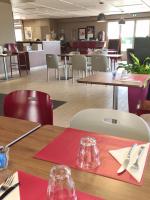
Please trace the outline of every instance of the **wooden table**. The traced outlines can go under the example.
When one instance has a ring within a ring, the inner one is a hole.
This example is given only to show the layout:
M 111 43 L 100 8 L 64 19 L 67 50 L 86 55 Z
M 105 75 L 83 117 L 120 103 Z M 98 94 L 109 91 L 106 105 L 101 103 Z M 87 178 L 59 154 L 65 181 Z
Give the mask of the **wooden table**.
M 140 81 L 126 81 L 122 79 L 121 78 L 121 74 L 117 74 L 114 80 L 112 77 L 112 73 L 110 72 L 97 72 L 96 74 L 89 76 L 88 77 L 77 80 L 78 83 L 94 84 L 105 85 L 112 85 L 113 87 L 113 109 L 118 109 L 118 86 L 130 87 L 135 88 L 141 88 L 143 91 L 144 87 L 144 84 L 150 79 L 150 75 L 134 74 L 129 75 L 128 79 L 132 78 L 141 77 L 145 76 L 145 80 L 144 82 Z M 141 97 L 139 96 L 132 96 L 132 98 L 136 98 L 136 103 L 138 102 Z M 130 102 L 129 101 L 129 106 L 130 106 Z M 130 111 L 130 107 L 129 108 Z M 135 106 L 136 108 L 136 105 Z
M 87 192 L 96 196 L 100 196 L 108 200 L 146 200 L 150 199 L 150 194 L 149 190 L 150 184 L 150 163 L 148 159 L 148 164 L 145 169 L 144 176 L 144 186 L 137 186 L 109 178 L 98 175 L 96 175 L 75 169 L 72 169 L 72 176 L 76 184 L 76 188 L 83 192 Z M 19 169 L 31 174 L 42 177 L 48 179 L 50 168 L 55 165 L 49 162 L 40 160 L 33 158 L 36 153 L 44 147 L 64 130 L 64 128 L 56 127 L 48 125 L 42 127 L 33 133 L 29 135 L 15 144 L 10 148 L 10 160 L 8 170 L 12 170 L 15 171 Z
M 39 123 L 32 122 L 24 120 L 23 120 L 12 118 L 0 116 L 0 146 L 4 146 L 9 145 L 7 146 L 11 145 L 23 137 L 24 137 L 41 126 Z

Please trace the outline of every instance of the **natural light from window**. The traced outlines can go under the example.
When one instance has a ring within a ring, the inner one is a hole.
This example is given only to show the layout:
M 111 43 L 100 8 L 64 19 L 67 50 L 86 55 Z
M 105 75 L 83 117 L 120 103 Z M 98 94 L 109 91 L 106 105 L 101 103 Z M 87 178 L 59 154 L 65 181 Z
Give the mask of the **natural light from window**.
M 136 28 L 135 35 L 137 37 L 144 37 L 149 36 L 150 30 L 150 21 L 148 20 L 137 20 L 136 24 Z
M 16 41 L 23 41 L 22 33 L 22 29 L 15 29 L 15 33 Z
M 119 31 L 120 28 L 118 22 L 108 22 L 108 39 L 119 39 L 119 33 L 120 29 Z
M 121 49 L 122 51 L 126 51 L 126 49 L 131 48 L 133 48 L 134 32 L 134 28 L 135 22 L 133 21 L 126 21 L 126 23 L 122 25 L 121 26 Z

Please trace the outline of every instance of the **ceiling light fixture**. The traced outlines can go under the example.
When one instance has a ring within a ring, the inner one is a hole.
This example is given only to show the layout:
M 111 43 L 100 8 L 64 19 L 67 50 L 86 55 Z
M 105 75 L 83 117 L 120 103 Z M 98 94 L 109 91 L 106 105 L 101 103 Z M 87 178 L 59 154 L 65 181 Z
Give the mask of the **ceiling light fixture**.
M 122 17 L 121 17 L 118 23 L 121 24 L 119 25 L 125 24 L 125 19 Z
M 104 14 L 105 13 L 100 13 L 97 17 L 97 22 L 106 22 L 106 18 Z

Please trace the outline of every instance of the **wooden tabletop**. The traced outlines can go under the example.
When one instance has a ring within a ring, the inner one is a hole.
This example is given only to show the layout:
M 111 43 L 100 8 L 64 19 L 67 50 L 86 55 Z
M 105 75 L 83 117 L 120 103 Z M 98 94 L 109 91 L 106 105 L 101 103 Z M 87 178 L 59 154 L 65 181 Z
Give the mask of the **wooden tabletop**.
M 128 86 L 133 87 L 140 87 L 140 88 L 144 87 L 144 84 L 150 79 L 150 75 L 140 74 L 134 74 L 128 75 L 128 78 L 126 79 L 121 79 L 121 73 L 117 73 L 116 77 L 114 80 L 112 77 L 112 72 L 96 72 L 95 74 L 81 79 L 77 80 L 78 83 L 95 84 L 106 85 L 123 86 L 128 87 Z M 141 78 L 143 77 L 145 78 L 141 81 L 136 81 L 137 77 Z
M 150 194 L 149 190 L 150 184 L 150 163 L 148 159 L 148 164 L 145 169 L 144 176 L 144 186 L 137 186 L 127 183 L 109 178 L 98 175 L 96 175 L 75 169 L 72 169 L 72 176 L 76 184 L 76 188 L 83 192 L 87 192 L 96 196 L 102 197 L 108 200 L 146 200 L 150 199 Z M 40 160 L 33 158 L 36 153 L 44 147 L 64 130 L 64 128 L 47 125 L 42 127 L 36 131 L 26 137 L 15 144 L 10 148 L 10 160 L 8 170 L 16 171 L 17 169 L 22 170 L 28 173 L 48 179 L 49 173 L 51 168 L 53 164 L 49 162 Z
M 4 146 L 7 145 L 13 141 L 27 133 L 31 130 L 35 128 L 40 126 L 40 124 L 38 123 L 28 121 L 24 120 L 23 120 L 12 118 L 0 116 L 0 146 Z

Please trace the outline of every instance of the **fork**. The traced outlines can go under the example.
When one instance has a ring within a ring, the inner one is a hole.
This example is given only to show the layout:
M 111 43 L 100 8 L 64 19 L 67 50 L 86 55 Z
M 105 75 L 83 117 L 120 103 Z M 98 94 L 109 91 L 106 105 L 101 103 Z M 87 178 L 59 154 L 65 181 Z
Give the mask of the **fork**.
M 11 185 L 14 179 L 14 175 L 12 175 L 8 177 L 5 181 L 0 187 L 0 191 L 3 191 L 8 189 Z
M 131 167 L 136 170 L 140 169 L 139 168 L 139 160 L 145 147 L 143 146 L 141 146 L 138 152 L 138 153 L 137 157 L 135 161 Z

